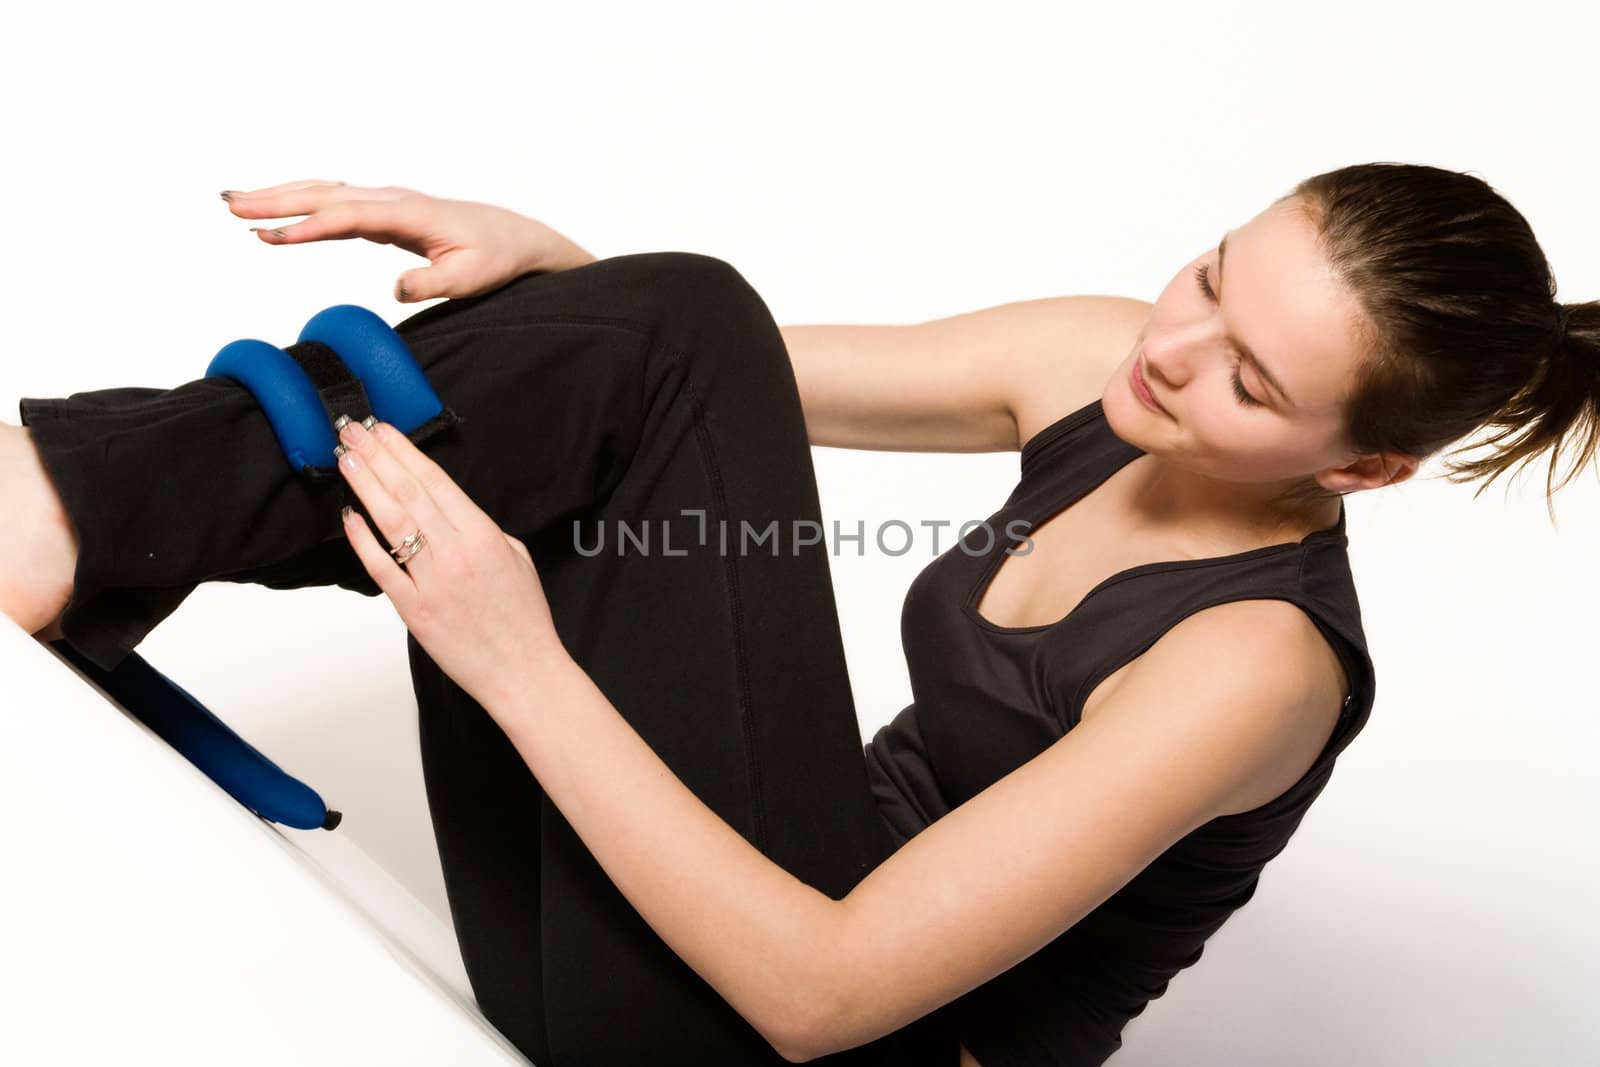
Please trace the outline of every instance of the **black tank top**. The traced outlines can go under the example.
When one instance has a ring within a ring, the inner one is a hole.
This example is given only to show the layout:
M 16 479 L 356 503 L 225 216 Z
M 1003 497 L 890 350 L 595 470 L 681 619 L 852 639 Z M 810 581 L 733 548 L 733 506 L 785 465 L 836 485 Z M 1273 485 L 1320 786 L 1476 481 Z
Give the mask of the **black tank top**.
M 872 791 L 894 850 L 927 826 L 1044 750 L 1079 721 L 1084 700 L 1101 680 L 1143 652 L 1180 620 L 1205 607 L 1250 597 L 1289 600 L 1308 614 L 1339 657 L 1352 687 L 1331 737 L 1313 766 L 1280 797 L 1249 811 L 1216 818 L 1187 834 L 1074 926 L 1021 963 L 938 1010 L 984 1067 L 1100 1064 L 1120 1047 L 1123 1025 L 1164 992 L 1171 977 L 1200 958 L 1204 941 L 1254 894 L 1262 867 L 1283 849 L 1331 774 L 1335 759 L 1366 724 L 1376 687 L 1348 557 L 1343 503 L 1337 524 L 1295 541 L 1221 557 L 1143 564 L 1112 575 L 1093 588 L 1068 616 L 1053 624 L 1003 628 L 984 619 L 975 608 L 1009 545 L 1091 491 L 1143 452 L 1113 434 L 1098 399 L 1041 430 L 1022 447 L 1020 481 L 997 513 L 928 565 L 913 581 L 904 600 L 900 626 L 914 699 L 864 747 Z

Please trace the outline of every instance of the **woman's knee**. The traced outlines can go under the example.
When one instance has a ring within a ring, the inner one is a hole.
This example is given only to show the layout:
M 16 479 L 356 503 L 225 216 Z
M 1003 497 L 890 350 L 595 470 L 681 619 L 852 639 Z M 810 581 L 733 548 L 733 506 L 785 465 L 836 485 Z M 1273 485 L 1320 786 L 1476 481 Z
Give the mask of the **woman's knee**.
M 792 374 L 782 336 L 765 301 L 738 269 L 723 259 L 699 253 L 670 251 L 635 254 L 621 258 L 651 303 L 652 332 L 657 345 L 671 351 L 674 358 L 687 360 L 703 386 L 724 375 L 723 360 L 732 360 L 739 378 Z
M 625 255 L 606 261 L 627 274 L 638 289 L 654 299 L 655 321 L 670 321 L 679 317 L 711 317 L 715 319 L 749 316 L 771 318 L 764 301 L 740 272 L 725 260 L 705 254 L 685 251 L 660 251 Z
M 490 295 L 442 303 L 423 311 L 398 327 L 403 336 L 423 338 L 441 331 L 520 323 L 584 322 L 645 336 L 645 348 L 659 357 L 645 360 L 663 371 L 681 363 L 704 390 L 723 382 L 738 392 L 748 391 L 751 377 L 763 382 L 777 382 L 793 373 L 780 332 L 761 296 L 731 263 L 713 256 L 688 251 L 656 251 L 613 256 L 565 271 L 524 276 Z

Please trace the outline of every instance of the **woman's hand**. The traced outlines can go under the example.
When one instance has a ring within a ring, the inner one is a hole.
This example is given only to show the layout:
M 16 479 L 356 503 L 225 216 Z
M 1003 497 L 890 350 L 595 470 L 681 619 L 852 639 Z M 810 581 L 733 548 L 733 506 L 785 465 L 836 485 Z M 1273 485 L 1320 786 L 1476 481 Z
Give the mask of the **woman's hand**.
M 441 199 L 401 187 L 365 188 L 339 182 L 299 181 L 252 191 L 228 191 L 222 194 L 235 216 L 248 219 L 274 219 L 299 215 L 310 216 L 285 226 L 255 228 L 259 238 L 270 244 L 294 244 L 359 237 L 381 244 L 392 244 L 429 259 L 432 265 L 407 271 L 399 277 L 394 294 L 402 304 L 437 298 L 464 298 L 495 290 L 524 273 L 564 270 L 593 261 L 595 257 L 543 223 L 502 208 L 475 202 Z
M 398 549 L 409 534 L 421 530 L 427 543 L 402 566 L 374 535 L 361 515 L 351 508 L 344 517 L 345 532 L 368 573 L 392 603 L 416 640 L 449 677 L 488 711 L 526 702 L 528 688 L 557 666 L 571 662 L 556 632 L 537 572 L 524 545 L 500 529 L 437 464 L 392 425 L 377 421 L 371 433 L 352 420 L 339 433 L 346 449 L 338 466 L 387 542 Z

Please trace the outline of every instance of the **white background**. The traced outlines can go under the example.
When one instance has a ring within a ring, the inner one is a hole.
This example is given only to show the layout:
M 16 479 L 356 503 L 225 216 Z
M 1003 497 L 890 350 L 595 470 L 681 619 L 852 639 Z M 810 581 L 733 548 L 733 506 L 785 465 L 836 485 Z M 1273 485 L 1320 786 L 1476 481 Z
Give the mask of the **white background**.
M 1524 212 L 1555 267 L 1563 301 L 1600 297 L 1600 171 L 1592 64 L 1600 20 L 1584 5 L 1259 4 L 893 4 L 298 4 L 38 6 L 3 18 L 3 122 L 0 417 L 18 422 L 15 400 L 117 385 L 173 386 L 199 376 L 218 347 L 242 336 L 289 342 L 314 311 L 357 302 L 396 322 L 418 309 L 392 301 L 394 277 L 422 260 L 365 241 L 269 248 L 216 195 L 309 177 L 403 186 L 502 205 L 545 220 L 599 255 L 678 248 L 727 258 L 763 293 L 779 322 L 913 322 L 1009 301 L 1063 293 L 1114 293 L 1152 300 L 1184 262 L 1308 174 L 1368 159 L 1428 163 L 1481 175 Z M 1503 479 L 1477 499 L 1427 466 L 1413 482 L 1347 499 L 1351 557 L 1380 688 L 1370 724 L 1252 900 L 1127 1031 L 1118 1063 L 1581 1063 L 1595 1060 L 1597 824 L 1594 606 L 1600 596 L 1600 496 L 1592 467 L 1556 496 L 1557 528 L 1543 509 L 1544 459 L 1511 486 Z M 341 829 L 443 917 L 447 912 L 422 789 L 401 624 L 386 602 L 332 589 L 289 591 L 205 585 L 139 649 L 346 814 Z M 907 455 L 816 449 L 825 517 L 842 523 L 984 518 L 1017 480 L 1017 454 Z M 875 549 L 831 561 L 864 738 L 910 701 L 899 639 L 900 597 L 932 553 L 925 537 L 899 558 Z M 0 714 L 48 714 L 13 687 Z

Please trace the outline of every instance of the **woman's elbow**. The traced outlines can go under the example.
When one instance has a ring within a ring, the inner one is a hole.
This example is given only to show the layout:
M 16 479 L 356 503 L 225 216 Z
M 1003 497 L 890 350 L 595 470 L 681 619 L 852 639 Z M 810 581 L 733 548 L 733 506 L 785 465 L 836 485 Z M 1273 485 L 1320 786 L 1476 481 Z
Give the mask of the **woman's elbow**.
M 794 924 L 805 933 L 784 945 L 782 960 L 773 960 L 765 972 L 760 1009 L 747 1016 L 785 1061 L 802 1064 L 861 1044 L 848 1036 L 861 1030 L 861 1004 L 853 1003 L 856 991 L 862 988 L 858 948 L 848 912 L 840 902 L 815 892 L 816 910 L 807 921 Z
M 763 1035 L 784 1060 L 793 1063 L 803 1063 L 829 1055 L 840 1050 L 836 1045 L 838 1015 L 833 1008 L 834 1000 L 828 988 L 804 983 L 796 983 L 787 1002 L 768 1014 L 767 1025 L 760 1028 Z M 802 994 L 801 989 L 813 990 Z

